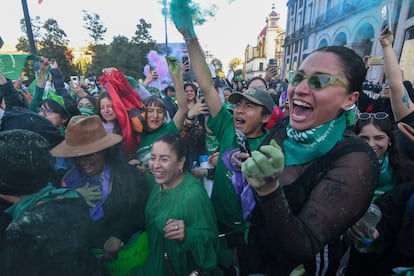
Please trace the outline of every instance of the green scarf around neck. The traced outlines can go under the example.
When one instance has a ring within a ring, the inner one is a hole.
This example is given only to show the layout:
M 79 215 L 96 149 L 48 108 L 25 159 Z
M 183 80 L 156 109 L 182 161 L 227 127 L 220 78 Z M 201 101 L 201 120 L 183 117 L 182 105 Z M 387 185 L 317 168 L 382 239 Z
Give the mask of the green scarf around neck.
M 342 137 L 347 125 L 347 117 L 345 112 L 336 118 L 326 123 L 315 128 L 303 131 L 295 131 L 289 124 L 286 129 L 288 138 L 283 143 L 285 155 L 285 166 L 305 164 L 324 155 L 332 149 L 337 143 L 343 139 Z
M 75 190 L 67 188 L 56 188 L 50 183 L 38 192 L 34 194 L 28 196 L 20 200 L 4 211 L 12 216 L 13 221 L 26 211 L 30 209 L 40 202 L 46 202 L 58 198 L 78 198 L 79 196 Z

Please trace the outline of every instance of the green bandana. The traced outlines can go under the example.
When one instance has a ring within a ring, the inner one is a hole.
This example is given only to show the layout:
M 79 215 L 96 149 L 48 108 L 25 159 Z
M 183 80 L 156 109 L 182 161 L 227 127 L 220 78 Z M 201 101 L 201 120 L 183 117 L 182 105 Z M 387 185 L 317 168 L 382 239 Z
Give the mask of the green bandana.
M 383 159 L 379 160 L 380 167 L 380 171 L 379 184 L 377 188 L 374 193 L 374 200 L 384 193 L 389 191 L 394 187 L 393 184 L 393 169 L 391 165 L 390 167 L 389 160 L 389 156 L 387 151 Z
M 297 131 L 291 128 L 289 123 L 286 130 L 288 138 L 283 143 L 285 154 L 285 166 L 304 164 L 322 156 L 332 149 L 337 143 L 342 140 L 342 135 L 346 127 L 346 115 L 343 113 L 338 117 L 329 122 L 315 128 L 303 131 Z
M 0 71 L 5 77 L 10 79 L 13 80 L 20 78 L 21 74 L 22 71 L 26 62 L 26 60 L 33 60 L 40 61 L 40 57 L 35 55 L 29 54 L 0 54 Z
M 96 114 L 96 111 L 94 107 L 84 106 L 79 106 L 78 109 L 81 114 L 82 115 L 87 116 L 91 116 Z

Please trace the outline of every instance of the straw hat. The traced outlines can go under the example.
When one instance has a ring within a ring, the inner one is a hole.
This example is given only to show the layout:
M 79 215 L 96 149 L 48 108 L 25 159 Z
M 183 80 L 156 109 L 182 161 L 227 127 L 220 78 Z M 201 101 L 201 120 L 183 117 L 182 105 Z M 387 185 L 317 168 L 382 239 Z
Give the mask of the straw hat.
M 58 157 L 78 157 L 98 152 L 118 143 L 122 140 L 122 136 L 120 135 L 110 133 L 106 133 L 99 116 L 95 115 L 91 116 L 73 116 L 68 125 L 65 134 L 65 140 L 59 144 L 50 151 L 53 156 Z

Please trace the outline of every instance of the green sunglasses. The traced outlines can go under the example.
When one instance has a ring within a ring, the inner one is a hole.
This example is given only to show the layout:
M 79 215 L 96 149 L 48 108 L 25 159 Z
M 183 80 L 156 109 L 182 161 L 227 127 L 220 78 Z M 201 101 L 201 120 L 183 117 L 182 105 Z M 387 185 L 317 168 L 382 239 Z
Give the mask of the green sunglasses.
M 341 86 L 349 90 L 349 86 L 345 83 L 336 77 L 332 76 L 328 74 L 319 73 L 308 76 L 298 71 L 289 71 L 287 74 L 287 78 L 289 82 L 290 85 L 295 86 L 299 85 L 302 81 L 306 79 L 308 80 L 308 84 L 310 88 L 316 90 L 320 90 L 327 87 L 337 83 Z

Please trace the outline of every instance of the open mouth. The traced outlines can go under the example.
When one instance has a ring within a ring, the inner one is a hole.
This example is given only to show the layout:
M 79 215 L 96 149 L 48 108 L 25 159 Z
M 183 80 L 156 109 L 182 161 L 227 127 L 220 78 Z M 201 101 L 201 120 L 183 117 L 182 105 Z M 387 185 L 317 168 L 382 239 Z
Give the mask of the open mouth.
M 293 103 L 293 110 L 292 114 L 297 118 L 307 118 L 313 111 L 313 107 L 309 104 L 305 102 L 298 100 L 294 100 Z
M 240 118 L 235 118 L 234 121 L 236 126 L 240 126 L 246 123 L 246 121 L 244 119 Z

